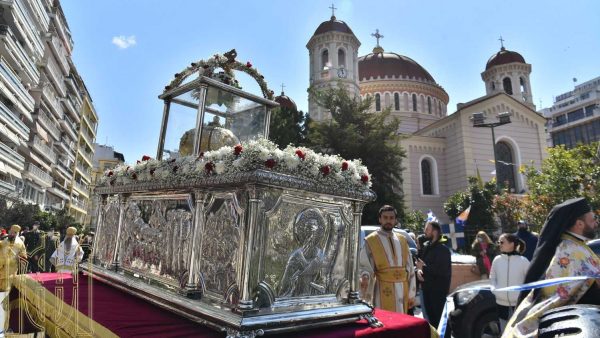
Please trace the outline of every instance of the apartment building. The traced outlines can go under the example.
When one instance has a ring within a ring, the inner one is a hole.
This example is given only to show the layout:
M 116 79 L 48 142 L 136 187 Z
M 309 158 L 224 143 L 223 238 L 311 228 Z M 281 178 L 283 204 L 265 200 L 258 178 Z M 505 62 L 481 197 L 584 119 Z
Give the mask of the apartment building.
M 78 170 L 79 146 L 84 146 L 81 133 L 86 132 L 85 137 L 95 138 L 98 119 L 84 84 L 77 72 L 71 58 L 73 42 L 67 22 L 58 0 L 1 0 L 0 5 L 0 187 L 0 194 L 12 200 L 18 199 L 38 205 L 45 210 L 70 209 L 78 220 L 84 220 L 86 212 L 70 207 L 75 204 L 88 203 L 90 176 L 85 181 L 85 173 Z M 87 167 L 83 165 L 83 170 L 91 168 L 91 155 Z M 86 150 L 93 151 L 93 147 L 87 146 Z M 80 189 L 74 184 L 84 185 Z M 87 115 L 87 123 L 82 116 Z
M 600 76 L 575 86 L 573 90 L 567 92 L 559 95 L 555 98 L 553 106 L 545 109 L 541 111 L 548 120 L 547 129 L 549 137 L 548 142 L 550 146 L 563 145 L 568 148 L 572 148 L 578 144 L 585 144 L 593 142 L 600 141 Z
M 94 151 L 92 175 L 91 181 L 92 183 L 91 187 L 94 188 L 105 171 L 116 167 L 116 166 L 125 162 L 124 155 L 114 150 L 113 146 L 94 144 Z M 90 214 L 90 224 L 91 228 L 95 229 L 97 220 L 98 200 L 94 198 L 91 199 Z

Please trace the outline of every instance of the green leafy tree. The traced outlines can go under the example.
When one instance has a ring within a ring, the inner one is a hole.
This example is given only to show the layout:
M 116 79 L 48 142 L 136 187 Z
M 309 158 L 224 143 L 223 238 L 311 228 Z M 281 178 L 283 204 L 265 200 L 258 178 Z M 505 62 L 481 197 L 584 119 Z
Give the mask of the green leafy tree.
M 461 212 L 471 206 L 469 216 L 465 223 L 465 234 L 467 243 L 471 242 L 477 232 L 482 230 L 490 235 L 496 228 L 493 211 L 493 205 L 496 188 L 496 184 L 494 180 L 482 184 L 477 177 L 468 177 L 469 184 L 466 190 L 457 192 L 449 197 L 444 204 L 443 208 L 447 215 L 453 220 L 460 215 Z
M 493 202 L 493 211 L 498 217 L 500 221 L 502 229 L 502 232 L 506 232 L 511 233 L 517 231 L 517 222 L 522 219 L 526 219 L 524 210 L 525 206 L 523 199 L 509 193 L 507 189 L 503 189 L 501 194 L 495 196 Z
M 286 107 L 279 107 L 271 111 L 271 114 L 269 132 L 269 139 L 279 146 L 282 149 L 291 144 L 297 146 L 305 145 L 308 131 L 308 126 L 310 122 L 310 118 L 304 112 Z
M 33 225 L 34 218 L 40 210 L 38 206 L 33 204 L 24 203 L 24 202 L 19 200 L 12 203 L 8 203 L 4 200 L 0 205 L 0 223 L 4 228 L 8 228 L 13 224 L 17 224 L 23 226 L 21 227 Z
M 403 222 L 402 223 L 402 228 L 414 233 L 417 234 L 423 233 L 424 226 L 427 219 L 427 215 L 425 215 L 422 211 L 418 210 L 412 210 L 406 214 Z
M 581 145 L 571 149 L 567 149 L 562 145 L 548 149 L 548 157 L 543 161 L 540 171 L 532 165 L 524 167 L 524 173 L 527 178 L 527 182 L 529 189 L 529 198 L 526 203 L 527 214 L 540 225 L 543 221 L 553 206 L 571 198 L 580 197 L 586 197 L 596 211 L 600 208 L 600 198 L 597 183 L 600 178 L 600 159 L 599 152 L 600 143 L 596 143 Z
M 404 204 L 402 190 L 402 159 L 406 156 L 404 150 L 400 147 L 397 133 L 399 122 L 396 118 L 391 118 L 389 109 L 379 112 L 371 112 L 372 98 L 362 99 L 350 96 L 342 84 L 337 87 L 321 90 L 309 89 L 309 94 L 322 107 L 328 110 L 331 114 L 331 120 L 320 122 L 312 122 L 309 127 L 308 140 L 309 146 L 317 151 L 332 154 L 337 154 L 348 159 L 361 159 L 371 173 L 372 189 L 377 193 L 377 201 L 367 204 L 363 213 L 363 224 L 377 224 L 377 211 L 382 204 L 390 204 L 396 208 L 400 220 L 404 221 Z

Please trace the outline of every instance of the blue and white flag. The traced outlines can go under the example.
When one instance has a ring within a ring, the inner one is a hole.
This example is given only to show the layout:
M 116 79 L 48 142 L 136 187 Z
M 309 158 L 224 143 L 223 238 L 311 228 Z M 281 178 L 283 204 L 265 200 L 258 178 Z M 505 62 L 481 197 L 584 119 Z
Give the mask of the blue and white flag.
M 452 249 L 456 250 L 465 246 L 465 242 L 464 223 L 458 223 L 454 224 L 442 224 L 441 226 L 443 234 L 450 239 L 451 243 Z

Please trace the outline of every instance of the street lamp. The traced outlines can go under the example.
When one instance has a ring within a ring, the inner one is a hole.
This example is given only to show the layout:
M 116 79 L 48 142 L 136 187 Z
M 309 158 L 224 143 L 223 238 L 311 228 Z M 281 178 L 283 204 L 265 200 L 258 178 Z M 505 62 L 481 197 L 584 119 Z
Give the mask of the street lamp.
M 484 113 L 481 112 L 477 113 L 473 113 L 472 118 L 473 123 L 473 127 L 483 127 L 490 128 L 492 135 L 494 160 L 494 164 L 496 175 L 496 183 L 497 191 L 499 191 L 498 169 L 497 162 L 497 157 L 495 143 L 496 145 L 494 128 L 507 124 L 511 123 L 510 116 L 510 112 L 502 112 L 497 115 L 497 122 L 485 123 L 485 118 Z

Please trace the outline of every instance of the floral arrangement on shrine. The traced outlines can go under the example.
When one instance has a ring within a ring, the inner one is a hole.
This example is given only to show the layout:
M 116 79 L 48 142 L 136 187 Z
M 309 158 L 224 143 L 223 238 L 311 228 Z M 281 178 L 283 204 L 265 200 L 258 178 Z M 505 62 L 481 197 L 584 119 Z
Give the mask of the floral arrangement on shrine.
M 145 156 L 135 165 L 123 164 L 111 170 L 105 171 L 100 184 L 105 185 L 126 184 L 136 182 L 189 180 L 206 177 L 252 171 L 260 169 L 297 176 L 315 181 L 328 186 L 351 189 L 368 189 L 371 185 L 371 177 L 366 167 L 358 160 L 345 160 L 337 155 L 329 155 L 317 153 L 309 149 L 302 147 L 289 146 L 282 150 L 269 140 L 261 138 L 233 146 L 224 146 L 217 150 L 202 153 L 198 156 L 189 156 L 161 161 Z

